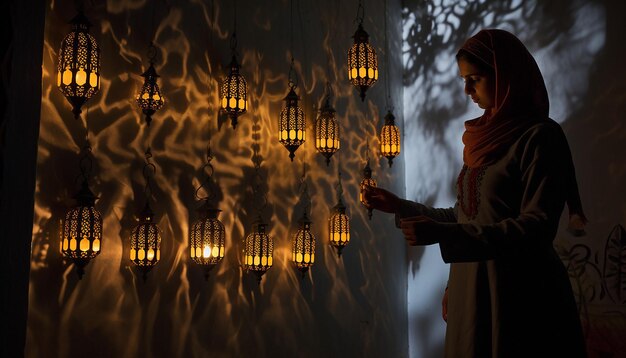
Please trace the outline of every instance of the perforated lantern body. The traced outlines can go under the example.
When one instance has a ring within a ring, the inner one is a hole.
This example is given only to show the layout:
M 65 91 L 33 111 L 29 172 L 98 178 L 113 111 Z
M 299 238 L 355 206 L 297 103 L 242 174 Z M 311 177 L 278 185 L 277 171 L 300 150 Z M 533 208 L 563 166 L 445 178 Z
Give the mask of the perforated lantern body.
M 391 112 L 389 111 L 385 117 L 385 123 L 381 129 L 380 136 L 380 147 L 381 155 L 385 156 L 388 160 L 389 166 L 392 167 L 393 159 L 400 154 L 400 144 L 401 144 L 399 128 L 395 124 L 395 118 Z
M 323 155 L 326 159 L 327 166 L 329 165 L 331 156 L 340 148 L 340 127 L 336 118 L 336 112 L 330 105 L 329 101 L 327 100 L 316 121 L 315 128 L 315 146 L 317 151 Z
M 334 208 L 334 213 L 329 220 L 329 240 L 331 245 L 336 248 L 338 255 L 341 256 L 342 250 L 350 242 L 350 225 L 349 218 L 346 214 L 346 208 L 341 200 Z
M 244 245 L 244 267 L 249 271 L 255 272 L 260 280 L 260 277 L 273 266 L 273 253 L 274 247 L 273 240 L 266 232 L 266 225 L 260 222 L 255 225 L 254 231 L 246 237 Z
M 72 31 L 63 39 L 59 53 L 59 59 L 57 67 L 57 86 L 72 105 L 75 117 L 79 116 L 81 112 L 81 108 L 84 103 L 99 91 L 100 85 L 100 51 L 95 39 L 89 33 L 90 24 L 83 14 L 79 13 L 71 22 L 72 26 Z
M 164 100 L 157 82 L 158 77 L 160 77 L 157 73 L 152 62 L 149 67 L 142 75 L 144 78 L 144 82 L 136 98 L 136 102 L 146 116 L 146 121 L 149 126 L 152 119 L 152 115 L 163 106 Z
M 64 219 L 63 224 L 61 240 L 61 251 L 64 256 L 70 258 L 76 265 L 79 278 L 82 278 L 84 271 L 84 267 L 101 252 L 102 238 L 102 227 L 103 223 L 101 213 L 94 208 L 95 201 L 95 197 L 88 187 L 85 181 L 76 197 L 78 205 L 67 212 Z
M 295 156 L 295 152 L 301 144 L 305 143 L 306 137 L 306 125 L 304 111 L 299 107 L 298 103 L 299 99 L 295 92 L 295 88 L 293 85 L 285 99 L 286 104 L 280 114 L 279 129 L 279 140 L 289 151 L 289 156 L 292 162 Z
M 367 208 L 368 212 L 368 216 L 371 221 L 372 215 L 372 209 L 367 206 L 363 198 L 363 192 L 367 186 L 377 187 L 377 182 L 372 177 L 372 171 L 370 167 L 369 158 L 367 163 L 363 170 L 363 178 L 360 184 L 359 201 Z
M 149 206 L 147 204 L 141 215 L 140 223 L 132 229 L 130 241 L 130 260 L 143 271 L 145 280 L 147 274 L 160 260 L 161 231 L 154 220 L 154 215 Z
M 220 93 L 221 107 L 224 112 L 227 113 L 231 121 L 233 128 L 236 128 L 238 117 L 247 111 L 247 84 L 245 78 L 240 73 L 240 67 L 235 55 L 233 55 L 230 66 L 230 70 L 228 76 L 223 80 Z
M 202 217 L 193 223 L 190 234 L 190 257 L 197 264 L 205 266 L 210 270 L 223 259 L 225 252 L 225 229 L 223 224 L 217 219 L 220 209 L 208 208 L 203 211 L 201 207 Z
M 361 23 L 353 37 L 355 42 L 348 52 L 348 76 L 353 85 L 359 89 L 361 99 L 364 100 L 366 91 L 378 81 L 378 61 L 375 49 L 369 43 L 369 35 L 364 30 Z
M 316 240 L 310 230 L 311 222 L 305 213 L 301 219 L 299 229 L 294 235 L 292 241 L 292 260 L 295 264 L 298 270 L 304 275 L 314 263 L 315 259 L 315 250 Z

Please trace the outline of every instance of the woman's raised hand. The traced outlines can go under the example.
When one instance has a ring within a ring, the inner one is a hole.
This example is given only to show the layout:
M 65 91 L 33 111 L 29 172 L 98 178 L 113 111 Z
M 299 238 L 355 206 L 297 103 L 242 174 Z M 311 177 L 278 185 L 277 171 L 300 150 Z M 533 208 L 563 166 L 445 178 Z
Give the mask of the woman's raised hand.
M 398 210 L 400 202 L 400 198 L 394 194 L 384 189 L 377 187 L 369 186 L 365 186 L 362 193 L 365 205 L 369 208 L 376 209 L 388 213 L 394 213 Z

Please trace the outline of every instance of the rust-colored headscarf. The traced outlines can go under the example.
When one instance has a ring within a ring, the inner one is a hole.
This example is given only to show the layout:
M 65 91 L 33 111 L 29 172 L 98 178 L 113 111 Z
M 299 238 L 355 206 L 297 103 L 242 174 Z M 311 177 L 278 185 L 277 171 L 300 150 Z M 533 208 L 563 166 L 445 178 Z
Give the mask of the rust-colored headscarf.
M 466 165 L 473 168 L 491 164 L 501 158 L 514 142 L 527 130 L 538 122 L 547 121 L 556 123 L 549 119 L 549 101 L 543 77 L 534 58 L 519 39 L 507 31 L 495 29 L 486 29 L 481 31 L 466 41 L 462 48 L 494 70 L 495 76 L 495 108 L 486 110 L 482 116 L 465 122 L 465 132 L 463 136 L 464 149 L 463 158 Z M 570 213 L 570 229 L 575 232 L 582 233 L 586 219 L 583 212 L 573 164 L 570 159 L 567 167 L 571 168 L 566 175 L 569 179 L 567 201 Z

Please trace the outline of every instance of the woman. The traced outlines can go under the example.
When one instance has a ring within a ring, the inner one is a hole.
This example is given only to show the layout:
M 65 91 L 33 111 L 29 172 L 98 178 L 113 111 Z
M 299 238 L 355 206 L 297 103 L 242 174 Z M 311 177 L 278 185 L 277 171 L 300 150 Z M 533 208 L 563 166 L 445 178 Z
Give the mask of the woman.
M 576 306 L 567 273 L 552 245 L 565 202 L 569 208 L 572 227 L 580 233 L 586 221 L 582 209 L 569 147 L 561 127 L 548 117 L 549 102 L 543 78 L 533 57 L 515 36 L 503 30 L 483 30 L 468 40 L 457 54 L 458 67 L 465 82 L 465 92 L 484 112 L 483 116 L 465 122 L 463 165 L 457 181 L 458 196 L 455 208 L 437 209 L 402 199 L 381 188 L 367 187 L 363 194 L 369 207 L 394 214 L 408 243 L 412 245 L 439 244 L 443 260 L 451 264 L 448 285 L 444 298 L 444 317 L 447 321 L 445 357 L 585 357 L 584 341 Z

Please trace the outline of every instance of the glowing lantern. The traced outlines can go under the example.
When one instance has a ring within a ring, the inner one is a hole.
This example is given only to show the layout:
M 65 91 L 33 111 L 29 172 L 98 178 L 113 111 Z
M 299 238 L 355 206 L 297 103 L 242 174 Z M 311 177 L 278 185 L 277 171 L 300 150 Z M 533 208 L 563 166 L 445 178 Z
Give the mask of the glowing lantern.
M 363 198 L 363 192 L 366 186 L 371 186 L 376 187 L 377 183 L 372 177 L 372 171 L 370 167 L 370 162 L 368 157 L 366 165 L 363 170 L 363 175 L 364 177 L 360 183 L 360 194 L 359 198 L 361 203 L 367 207 L 368 213 L 368 217 L 371 221 L 372 215 L 372 208 L 368 207 L 365 202 Z
M 81 11 L 78 15 L 71 20 L 72 27 L 72 31 L 63 39 L 59 53 L 59 60 L 57 68 L 57 85 L 60 90 L 72 105 L 75 118 L 79 117 L 81 112 L 81 108 L 84 103 L 99 91 L 100 83 L 100 50 L 94 38 L 89 33 L 89 27 L 92 26 Z
M 348 52 L 348 76 L 353 85 L 360 90 L 360 98 L 364 101 L 366 91 L 378 81 L 378 59 L 374 48 L 369 43 L 368 39 L 369 35 L 364 31 L 361 18 L 358 28 L 353 37 L 355 42 Z
M 281 112 L 279 126 L 279 141 L 286 147 L 289 152 L 289 156 L 292 162 L 295 156 L 295 152 L 301 144 L 305 143 L 306 137 L 306 127 L 304 111 L 298 106 L 299 97 L 296 95 L 295 90 L 296 86 L 292 84 L 289 92 L 285 98 L 286 105 Z
M 61 251 L 63 255 L 71 259 L 77 267 L 77 274 L 81 280 L 83 276 L 85 266 L 100 253 L 101 249 L 102 231 L 102 216 L 94 207 L 96 198 L 89 188 L 86 180 L 82 182 L 82 187 L 75 197 L 78 205 L 67 212 L 63 224 L 61 243 Z
M 258 283 L 260 282 L 264 273 L 272 267 L 273 263 L 273 239 L 265 232 L 266 224 L 263 223 L 261 218 L 259 217 L 256 222 L 253 229 L 254 231 L 246 237 L 244 245 L 244 266 L 246 270 L 254 272 L 257 276 Z
M 217 218 L 221 211 L 213 206 L 209 200 L 204 200 L 204 204 L 197 210 L 202 217 L 193 223 L 190 233 L 189 246 L 191 259 L 197 264 L 205 266 L 205 279 L 208 279 L 210 271 L 223 259 L 225 251 L 225 229 L 223 224 Z
M 336 112 L 330 104 L 330 95 L 326 99 L 325 103 L 320 112 L 320 114 L 316 121 L 315 128 L 315 146 L 318 152 L 322 154 L 326 159 L 327 166 L 329 165 L 331 156 L 340 148 L 340 127 L 335 117 Z
M 142 110 L 142 111 L 146 116 L 146 121 L 147 125 L 150 125 L 152 119 L 152 115 L 164 105 L 164 99 L 157 83 L 157 78 L 160 77 L 157 73 L 154 67 L 154 58 L 156 55 L 156 49 L 151 43 L 150 67 L 140 76 L 144 77 L 144 83 L 136 98 L 137 103 Z
M 228 76 L 223 80 L 221 88 L 221 106 L 223 111 L 228 114 L 228 116 L 231 120 L 232 127 L 235 129 L 237 124 L 238 117 L 246 112 L 247 108 L 247 86 L 246 81 L 243 76 L 239 74 L 240 67 L 235 54 L 233 54 L 230 66 L 230 70 Z
M 316 241 L 310 230 L 311 224 L 312 223 L 308 218 L 306 212 L 305 212 L 299 222 L 300 226 L 298 230 L 294 235 L 292 241 L 292 260 L 303 277 L 311 266 L 314 264 L 315 258 L 315 249 Z
M 380 146 L 381 154 L 388 159 L 389 167 L 392 167 L 393 160 L 400 152 L 400 136 L 399 129 L 394 123 L 395 118 L 391 112 L 390 110 L 385 117 L 385 125 L 381 128 L 380 137 Z
M 147 202 L 140 216 L 140 222 L 132 229 L 130 241 L 130 260 L 142 271 L 144 282 L 147 278 L 147 274 L 160 260 L 160 252 L 161 236 L 159 228 L 154 220 L 154 214 Z
M 338 256 L 340 257 L 343 249 L 350 241 L 350 227 L 349 218 L 346 214 L 346 208 L 343 203 L 342 196 L 343 190 L 341 184 L 341 177 L 339 177 L 338 191 L 337 196 L 338 201 L 334 208 L 334 213 L 329 220 L 329 239 L 330 243 L 337 251 Z

